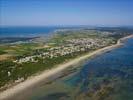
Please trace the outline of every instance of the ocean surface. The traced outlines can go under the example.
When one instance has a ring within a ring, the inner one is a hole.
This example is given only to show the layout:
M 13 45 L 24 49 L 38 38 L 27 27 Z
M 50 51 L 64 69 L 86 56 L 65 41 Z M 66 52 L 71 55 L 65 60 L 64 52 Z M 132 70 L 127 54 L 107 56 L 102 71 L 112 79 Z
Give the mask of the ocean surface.
M 15 100 L 19 99 L 20 100 L 71 100 L 133 100 L 133 37 L 132 39 L 128 39 L 124 44 L 124 45 L 118 48 L 114 49 L 110 51 L 97 56 L 93 58 L 87 60 L 78 65 L 69 68 L 63 72 L 61 72 L 65 74 L 54 80 L 47 83 L 47 84 L 42 82 L 36 86 L 31 89 L 28 89 L 25 94 L 23 92 L 23 96 L 17 95 Z M 52 76 L 55 77 L 57 76 Z
M 80 26 L 69 27 L 63 26 L 65 27 L 61 26 L 63 27 L 59 26 L 46 26 L 42 27 L 44 26 L 41 27 L 37 26 L 39 27 L 34 26 L 36 27 L 32 26 L 33 27 L 29 26 L 22 27 L 21 25 L 21 27 L 17 26 L 18 27 L 13 26 L 15 27 L 0 27 L 0 37 L 30 37 L 43 36 L 51 34 L 56 30 L 61 29 L 67 29 L 80 28 Z
M 48 34 L 52 32 L 57 29 L 59 28 L 57 27 L 0 27 L 0 37 L 32 37 L 44 35 Z

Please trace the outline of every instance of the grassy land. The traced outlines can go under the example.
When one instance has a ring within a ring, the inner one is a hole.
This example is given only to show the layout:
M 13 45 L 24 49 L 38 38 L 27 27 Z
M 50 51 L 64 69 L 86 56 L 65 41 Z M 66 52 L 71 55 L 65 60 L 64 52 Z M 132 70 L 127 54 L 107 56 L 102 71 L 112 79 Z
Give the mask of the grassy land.
M 6 54 L 6 52 L 2 50 L 0 50 L 0 55 L 5 54 Z
M 28 55 L 32 55 L 33 53 L 36 49 L 36 48 L 42 46 L 40 44 L 34 43 L 24 43 L 20 44 L 8 45 L 0 45 L 0 55 L 3 54 L 11 54 L 13 56 L 19 56 Z

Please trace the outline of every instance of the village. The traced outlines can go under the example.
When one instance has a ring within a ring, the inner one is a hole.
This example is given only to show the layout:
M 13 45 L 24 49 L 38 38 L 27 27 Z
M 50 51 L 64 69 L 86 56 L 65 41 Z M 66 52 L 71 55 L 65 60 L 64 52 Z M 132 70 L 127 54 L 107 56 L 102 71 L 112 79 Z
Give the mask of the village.
M 38 58 L 44 59 L 47 58 L 51 58 L 63 56 L 71 54 L 78 52 L 87 52 L 85 51 L 89 52 L 91 50 L 98 49 L 96 48 L 101 48 L 108 45 L 111 41 L 111 39 L 107 39 L 103 38 L 102 39 L 94 38 L 80 38 L 76 39 L 70 39 L 65 41 L 65 43 L 59 46 L 52 47 L 47 50 L 46 52 L 41 52 L 38 54 L 34 55 L 21 58 L 14 61 L 15 63 L 19 63 L 34 62 L 38 62 Z

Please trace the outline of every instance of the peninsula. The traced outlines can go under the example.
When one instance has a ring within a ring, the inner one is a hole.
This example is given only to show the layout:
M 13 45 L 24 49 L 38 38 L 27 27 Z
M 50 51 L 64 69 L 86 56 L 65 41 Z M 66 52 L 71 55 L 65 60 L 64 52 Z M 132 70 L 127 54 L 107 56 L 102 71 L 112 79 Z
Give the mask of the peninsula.
M 1 88 L 0 99 L 2 99 L 9 98 L 15 94 L 20 92 L 38 83 L 42 80 L 47 79 L 48 77 L 58 73 L 59 72 L 69 67 L 78 63 L 83 60 L 87 59 L 92 56 L 97 55 L 110 50 L 119 46 L 122 45 L 122 42 L 127 39 L 133 37 L 133 36 L 128 33 L 121 33 L 121 32 L 100 30 L 81 29 L 79 30 L 70 30 L 58 31 L 54 33 L 51 37 L 44 41 L 41 37 L 33 39 L 28 43 L 14 44 L 14 47 L 12 44 L 2 45 L 1 46 L 4 54 L 0 55 L 9 54 L 12 56 L 10 57 L 0 61 L 1 66 L 1 70 L 0 74 L 5 77 L 1 77 L 0 84 Z M 15 51 L 16 50 L 13 51 L 14 48 L 18 50 Z M 30 53 L 26 50 L 29 49 Z M 8 50 L 6 47 L 4 46 L 8 46 Z M 25 48 L 25 53 L 24 51 Z

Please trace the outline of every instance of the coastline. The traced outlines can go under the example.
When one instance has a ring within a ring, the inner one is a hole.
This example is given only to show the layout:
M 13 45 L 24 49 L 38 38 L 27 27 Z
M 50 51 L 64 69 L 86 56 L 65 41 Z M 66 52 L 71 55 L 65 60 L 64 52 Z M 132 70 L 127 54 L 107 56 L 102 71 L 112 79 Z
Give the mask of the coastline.
M 95 51 L 91 53 L 89 53 L 83 56 L 73 59 L 73 60 L 63 64 L 61 64 L 56 67 L 49 70 L 47 70 L 43 72 L 42 73 L 42 74 L 32 77 L 32 78 L 25 81 L 16 85 L 17 86 L 14 86 L 0 93 L 0 99 L 3 100 L 7 99 L 8 98 L 13 96 L 13 95 L 26 89 L 29 87 L 30 87 L 38 83 L 42 80 L 44 80 L 51 76 L 56 74 L 61 71 L 66 69 L 67 68 L 72 66 L 70 65 L 74 65 L 78 63 L 79 63 L 79 62 L 84 60 L 95 55 L 96 55 L 109 51 L 122 45 L 123 44 L 122 42 L 132 37 L 133 37 L 133 35 L 129 35 L 129 36 L 124 37 L 118 40 L 116 44 L 102 48 Z

